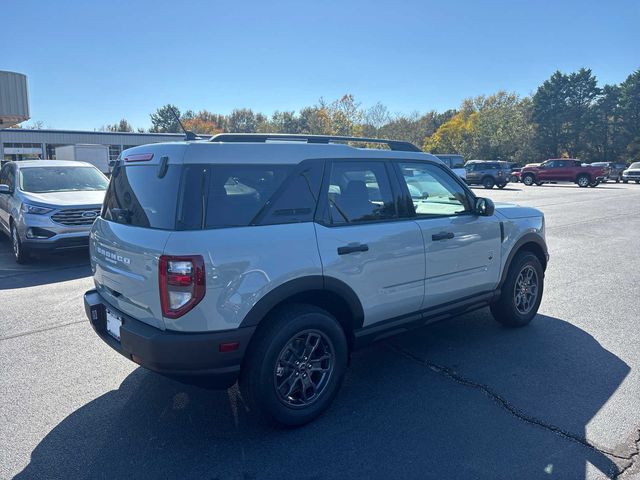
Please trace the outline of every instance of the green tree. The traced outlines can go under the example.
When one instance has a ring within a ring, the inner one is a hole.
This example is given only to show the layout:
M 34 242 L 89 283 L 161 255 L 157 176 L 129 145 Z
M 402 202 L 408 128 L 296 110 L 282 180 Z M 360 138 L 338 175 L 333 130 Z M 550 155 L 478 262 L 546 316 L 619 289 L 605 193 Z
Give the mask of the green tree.
M 180 110 L 174 105 L 168 104 L 156 110 L 156 112 L 151 114 L 150 117 L 152 125 L 150 132 L 159 133 L 177 133 L 181 131 L 179 123 L 176 116 L 180 117 Z
M 134 130 L 127 120 L 123 118 L 117 123 L 107 125 L 101 129 L 105 131 L 118 132 L 133 132 Z
M 620 109 L 622 133 L 625 146 L 624 151 L 624 158 L 629 162 L 640 161 L 640 70 L 635 70 L 620 86 Z
M 250 109 L 243 108 L 241 109 L 234 109 L 226 119 L 225 126 L 226 131 L 234 133 L 253 133 L 257 131 L 258 121 L 254 112 Z
M 591 160 L 591 154 L 588 143 L 589 131 L 593 129 L 596 120 L 594 117 L 594 108 L 595 102 L 600 94 L 600 90 L 597 85 L 597 80 L 590 69 L 581 68 L 578 72 L 571 73 L 568 77 L 567 90 L 567 117 L 566 122 L 567 140 L 567 153 L 572 157 L 587 160 Z
M 566 147 L 567 139 L 566 123 L 568 119 L 567 99 L 569 88 L 569 80 L 566 74 L 557 71 L 540 86 L 533 97 L 532 114 L 532 119 L 535 124 L 535 140 L 538 151 L 544 157 L 559 157 Z

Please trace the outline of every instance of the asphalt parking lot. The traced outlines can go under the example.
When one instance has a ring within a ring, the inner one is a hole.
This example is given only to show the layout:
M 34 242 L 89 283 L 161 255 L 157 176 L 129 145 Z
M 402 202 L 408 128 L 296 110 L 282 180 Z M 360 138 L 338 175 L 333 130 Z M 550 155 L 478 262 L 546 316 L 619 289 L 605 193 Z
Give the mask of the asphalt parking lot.
M 316 422 L 296 430 L 273 429 L 250 422 L 236 389 L 213 391 L 185 386 L 135 366 L 104 345 L 85 320 L 81 296 L 92 284 L 86 253 L 44 258 L 24 268 L 12 262 L 7 238 L 0 243 L 0 477 L 26 479 L 59 478 L 209 478 L 213 479 L 438 478 L 536 479 L 633 478 L 640 475 L 640 341 L 640 185 L 609 184 L 583 190 L 573 185 L 522 186 L 510 184 L 504 190 L 475 188 L 478 195 L 540 208 L 546 215 L 548 242 L 551 256 L 540 313 L 528 328 L 513 330 L 500 327 L 485 309 L 383 341 L 356 353 L 344 385 L 332 408 Z

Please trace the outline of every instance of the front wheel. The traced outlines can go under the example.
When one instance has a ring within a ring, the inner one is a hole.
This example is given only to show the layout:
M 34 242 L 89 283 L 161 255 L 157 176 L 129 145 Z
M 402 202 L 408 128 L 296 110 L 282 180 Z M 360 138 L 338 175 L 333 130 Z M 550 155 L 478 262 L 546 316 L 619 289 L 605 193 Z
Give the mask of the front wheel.
M 329 407 L 339 389 L 346 370 L 348 355 L 347 341 L 341 326 L 331 314 L 317 307 L 303 304 L 285 306 L 268 319 L 266 325 L 257 327 L 255 341 L 250 347 L 242 367 L 239 382 L 240 390 L 249 410 L 269 421 L 286 426 L 298 426 L 312 421 Z
M 530 174 L 524 174 L 526 175 L 522 176 L 522 182 L 527 186 L 532 186 L 534 183 L 534 175 Z
M 511 327 L 521 327 L 527 325 L 536 315 L 542 298 L 544 279 L 544 272 L 540 261 L 536 255 L 527 251 L 518 253 L 512 262 L 505 281 L 502 287 L 499 299 L 490 306 L 493 317 L 501 324 Z
M 15 225 L 12 222 L 11 227 L 11 236 L 13 252 L 16 263 L 20 264 L 24 264 L 28 262 L 30 258 L 30 254 L 27 248 L 23 244 L 19 237 L 18 231 Z

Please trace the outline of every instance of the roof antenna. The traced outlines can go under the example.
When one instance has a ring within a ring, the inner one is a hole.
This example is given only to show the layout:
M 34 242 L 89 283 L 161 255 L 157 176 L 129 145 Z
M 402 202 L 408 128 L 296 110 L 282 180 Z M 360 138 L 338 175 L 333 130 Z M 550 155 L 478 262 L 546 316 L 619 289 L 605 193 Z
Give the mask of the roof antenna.
M 188 141 L 196 140 L 199 138 L 198 137 L 194 132 L 186 130 L 179 117 L 173 107 L 170 106 L 169 108 L 172 113 L 179 124 L 185 135 L 185 140 Z

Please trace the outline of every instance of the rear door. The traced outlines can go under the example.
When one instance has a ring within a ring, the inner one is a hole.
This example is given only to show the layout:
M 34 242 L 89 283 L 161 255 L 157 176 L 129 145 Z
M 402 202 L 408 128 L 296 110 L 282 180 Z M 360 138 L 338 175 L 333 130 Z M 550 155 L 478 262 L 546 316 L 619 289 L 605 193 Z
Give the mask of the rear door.
M 394 175 L 390 175 L 390 167 L 386 162 L 377 160 L 335 160 L 328 163 L 322 188 L 319 208 L 320 218 L 316 226 L 317 239 L 324 275 L 340 280 L 354 290 L 363 306 L 365 326 L 391 318 L 415 312 L 421 308 L 424 292 L 425 254 L 421 231 L 417 224 L 411 219 L 402 219 L 403 211 L 399 201 L 399 186 Z
M 501 240 L 499 221 L 496 217 L 481 217 L 473 213 L 473 197 L 451 173 L 437 165 L 425 162 L 396 161 L 398 175 L 406 186 L 414 211 L 410 213 L 420 227 L 424 240 L 426 253 L 425 280 L 425 297 L 422 308 L 429 308 L 494 290 L 498 282 L 500 270 Z

